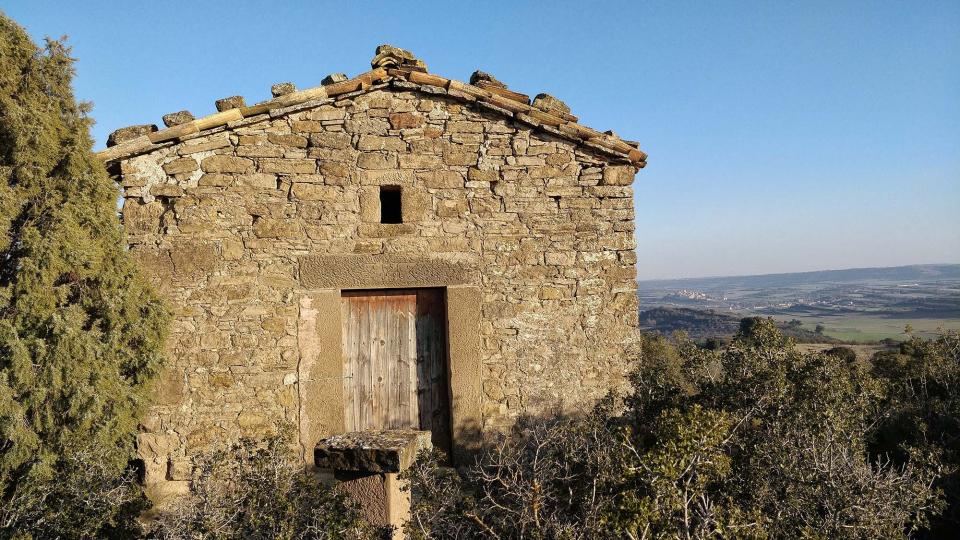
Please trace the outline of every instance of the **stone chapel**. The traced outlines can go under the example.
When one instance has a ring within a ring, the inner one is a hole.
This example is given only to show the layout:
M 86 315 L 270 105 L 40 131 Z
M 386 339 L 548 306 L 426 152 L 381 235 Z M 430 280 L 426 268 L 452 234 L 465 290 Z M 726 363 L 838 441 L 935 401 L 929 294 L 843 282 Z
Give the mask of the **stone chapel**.
M 582 125 L 561 100 L 544 93 L 531 99 L 479 70 L 466 83 L 433 74 L 408 51 L 381 45 L 370 70 L 353 78 L 334 73 L 313 89 L 297 90 L 290 82 L 272 86 L 273 99 L 248 106 L 239 95 L 216 101 L 217 113 L 195 119 L 187 110 L 163 116 L 164 130 L 148 124 L 114 131 L 101 157 L 122 188 L 122 216 L 131 252 L 173 312 L 166 366 L 137 443 L 148 483 L 176 493 L 188 489 L 192 457 L 220 442 L 267 435 L 291 425 L 308 463 L 318 439 L 337 433 L 396 428 L 423 429 L 457 461 L 485 433 L 508 427 L 519 416 L 552 407 L 583 408 L 623 382 L 637 325 L 636 265 L 632 180 L 647 158 L 636 143 Z

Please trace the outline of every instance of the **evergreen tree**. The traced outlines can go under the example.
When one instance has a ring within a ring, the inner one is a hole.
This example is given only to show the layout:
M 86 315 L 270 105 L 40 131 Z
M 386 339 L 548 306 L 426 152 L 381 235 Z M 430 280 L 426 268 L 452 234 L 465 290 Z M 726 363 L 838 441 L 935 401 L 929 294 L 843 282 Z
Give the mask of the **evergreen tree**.
M 78 522 L 69 510 L 69 493 L 43 491 L 42 487 L 84 472 L 76 470 L 77 456 L 96 456 L 97 475 L 121 479 L 132 455 L 138 421 L 161 361 L 167 315 L 160 300 L 144 285 L 128 255 L 116 210 L 117 188 L 91 149 L 89 105 L 76 102 L 72 93 L 73 60 L 64 41 L 47 39 L 42 49 L 33 43 L 25 30 L 0 12 L 0 230 L 0 406 L 0 537 L 12 527 L 30 529 L 29 519 L 50 524 L 60 519 Z M 15 510 L 31 501 L 31 492 L 42 501 L 54 493 L 57 499 L 44 501 L 60 517 L 40 516 Z

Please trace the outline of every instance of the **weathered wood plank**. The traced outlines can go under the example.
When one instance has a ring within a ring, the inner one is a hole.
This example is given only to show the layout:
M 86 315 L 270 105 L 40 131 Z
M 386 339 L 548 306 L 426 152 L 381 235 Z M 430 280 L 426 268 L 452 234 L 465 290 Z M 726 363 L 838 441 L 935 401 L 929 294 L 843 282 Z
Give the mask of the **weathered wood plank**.
M 355 368 L 354 358 L 356 349 L 352 331 L 353 326 L 351 322 L 352 316 L 352 304 L 341 300 L 342 341 L 344 366 L 342 383 L 343 387 L 345 422 L 345 428 L 349 431 L 354 430 L 356 424 L 354 407 L 355 403 L 355 393 L 352 387 Z

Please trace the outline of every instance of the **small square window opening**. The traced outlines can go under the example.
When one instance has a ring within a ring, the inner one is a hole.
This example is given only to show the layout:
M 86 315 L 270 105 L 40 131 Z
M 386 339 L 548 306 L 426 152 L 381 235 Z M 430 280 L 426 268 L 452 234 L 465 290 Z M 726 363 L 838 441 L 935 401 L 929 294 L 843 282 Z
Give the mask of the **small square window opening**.
M 401 186 L 380 186 L 380 222 L 386 224 L 395 224 L 402 223 L 402 219 Z

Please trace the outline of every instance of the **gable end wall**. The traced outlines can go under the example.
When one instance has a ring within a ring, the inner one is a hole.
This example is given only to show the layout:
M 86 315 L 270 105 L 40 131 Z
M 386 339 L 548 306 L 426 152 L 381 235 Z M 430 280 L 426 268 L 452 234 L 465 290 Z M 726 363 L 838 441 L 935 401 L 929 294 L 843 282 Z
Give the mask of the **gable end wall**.
M 125 199 L 123 214 L 132 252 L 176 315 L 169 341 L 167 367 L 140 436 L 140 452 L 146 463 L 148 483 L 164 484 L 173 490 L 185 488 L 192 456 L 222 441 L 274 432 L 283 423 L 303 426 L 306 402 L 325 399 L 306 392 L 301 314 L 310 297 L 343 288 L 388 286 L 387 282 L 473 287 L 480 301 L 476 335 L 480 373 L 477 423 L 483 432 L 507 427 L 519 416 L 557 405 L 569 408 L 594 401 L 624 382 L 637 322 L 632 166 L 612 162 L 489 111 L 476 110 L 445 97 L 383 89 L 286 115 L 261 119 L 124 160 L 118 168 Z M 379 224 L 379 188 L 382 184 L 402 187 L 403 224 Z M 335 429 L 316 419 L 316 434 Z M 322 392 L 334 392 L 339 382 L 327 381 Z

